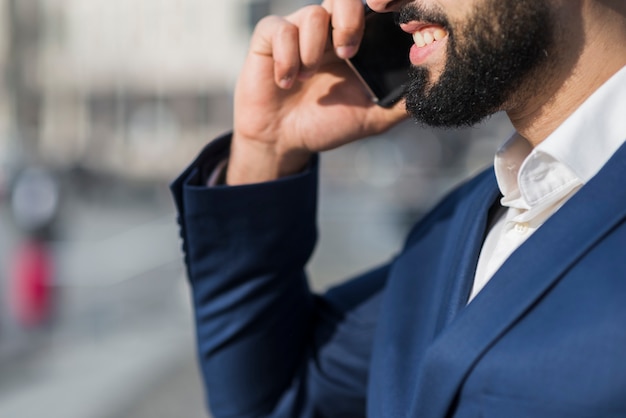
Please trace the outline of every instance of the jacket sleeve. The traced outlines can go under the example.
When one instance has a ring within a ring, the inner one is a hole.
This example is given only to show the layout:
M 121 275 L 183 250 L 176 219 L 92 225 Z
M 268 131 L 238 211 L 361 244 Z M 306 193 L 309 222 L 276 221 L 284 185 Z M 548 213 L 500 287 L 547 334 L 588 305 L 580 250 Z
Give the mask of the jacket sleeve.
M 209 144 L 194 163 L 171 185 L 177 206 L 188 276 L 191 284 L 197 332 L 198 353 L 210 408 L 215 417 L 356 417 L 365 415 L 365 398 L 369 361 L 381 290 L 385 283 L 388 267 L 382 267 L 332 290 L 323 296 L 312 295 L 303 271 L 316 242 L 317 157 L 305 172 L 277 181 L 254 185 L 204 187 L 205 172 L 226 156 L 229 145 L 227 136 Z

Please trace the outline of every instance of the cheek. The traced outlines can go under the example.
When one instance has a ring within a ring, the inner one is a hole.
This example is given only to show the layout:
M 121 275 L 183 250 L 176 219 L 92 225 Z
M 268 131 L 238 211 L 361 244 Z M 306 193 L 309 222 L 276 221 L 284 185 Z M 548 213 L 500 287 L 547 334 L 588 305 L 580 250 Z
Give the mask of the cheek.
M 485 2 L 485 0 L 433 0 L 433 5 L 439 7 L 446 15 L 450 21 L 462 21 L 466 19 L 479 7 L 479 5 Z

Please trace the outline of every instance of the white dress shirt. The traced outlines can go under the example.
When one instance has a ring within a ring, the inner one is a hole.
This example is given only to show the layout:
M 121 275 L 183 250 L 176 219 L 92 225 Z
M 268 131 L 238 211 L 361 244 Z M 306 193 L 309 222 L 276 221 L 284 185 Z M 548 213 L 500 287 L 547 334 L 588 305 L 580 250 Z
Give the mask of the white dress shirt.
M 542 142 L 534 148 L 520 135 L 516 133 L 502 146 L 495 156 L 494 166 L 498 185 L 503 196 L 501 203 L 504 208 L 488 233 L 479 258 L 469 302 L 475 297 L 509 256 L 535 231 L 587 182 L 595 175 L 626 140 L 626 67 L 624 67 L 583 103 L 570 117 Z

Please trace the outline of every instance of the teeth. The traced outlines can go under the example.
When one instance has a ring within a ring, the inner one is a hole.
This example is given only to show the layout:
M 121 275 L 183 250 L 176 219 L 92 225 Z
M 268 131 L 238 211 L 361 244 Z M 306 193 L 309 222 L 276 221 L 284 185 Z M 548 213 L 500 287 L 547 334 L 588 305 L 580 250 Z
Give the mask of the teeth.
M 413 38 L 415 43 L 418 47 L 423 47 L 426 45 L 425 40 L 422 33 L 421 32 L 417 32 L 413 34 Z
M 437 28 L 428 27 L 414 33 L 413 37 L 415 44 L 419 47 L 423 47 L 429 45 L 446 37 L 447 33 L 443 28 Z
M 433 43 L 435 39 L 433 33 L 431 32 L 425 32 L 423 35 L 424 41 L 427 45 Z
M 446 37 L 447 34 L 445 30 L 440 28 L 437 29 L 433 31 L 433 35 L 435 40 L 440 40 Z

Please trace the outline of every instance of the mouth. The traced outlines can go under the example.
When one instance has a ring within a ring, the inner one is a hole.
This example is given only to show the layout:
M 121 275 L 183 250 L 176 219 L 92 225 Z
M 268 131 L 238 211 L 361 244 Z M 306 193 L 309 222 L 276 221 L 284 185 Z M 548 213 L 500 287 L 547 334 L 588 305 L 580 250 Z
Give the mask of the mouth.
M 418 47 L 423 47 L 431 44 L 434 42 L 443 40 L 448 36 L 448 32 L 442 25 L 420 22 L 410 22 L 399 24 L 402 30 L 412 35 L 415 43 Z
M 414 43 L 410 53 L 410 60 L 413 65 L 423 65 L 434 53 L 442 48 L 448 39 L 448 32 L 443 25 L 423 22 L 413 21 L 406 23 L 401 23 L 400 26 L 402 30 L 412 35 Z

